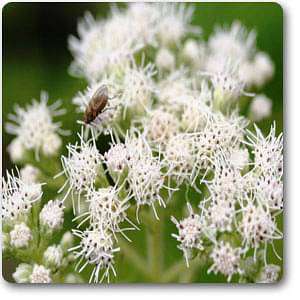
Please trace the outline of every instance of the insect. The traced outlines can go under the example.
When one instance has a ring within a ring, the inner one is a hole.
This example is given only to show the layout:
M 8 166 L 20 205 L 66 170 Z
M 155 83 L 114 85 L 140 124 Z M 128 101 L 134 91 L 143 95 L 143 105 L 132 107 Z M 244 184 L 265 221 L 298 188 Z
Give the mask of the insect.
M 92 97 L 84 113 L 84 123 L 89 124 L 95 120 L 99 114 L 103 111 L 106 106 L 108 102 L 109 97 L 108 96 L 108 89 L 106 85 L 101 85 L 96 91 Z

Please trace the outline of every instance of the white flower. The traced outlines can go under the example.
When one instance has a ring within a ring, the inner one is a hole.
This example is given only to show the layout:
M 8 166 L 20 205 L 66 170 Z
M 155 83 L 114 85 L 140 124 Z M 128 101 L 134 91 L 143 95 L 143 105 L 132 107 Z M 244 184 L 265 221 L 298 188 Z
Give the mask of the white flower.
M 26 164 L 20 171 L 20 177 L 22 181 L 28 184 L 33 184 L 38 182 L 38 177 L 40 173 L 39 169 L 29 164 Z
M 45 139 L 43 146 L 43 152 L 46 156 L 50 156 L 53 155 L 58 152 L 58 151 L 62 144 L 62 141 L 59 135 L 54 133 L 53 134 L 49 134 Z
M 41 211 L 39 216 L 41 224 L 42 225 L 51 230 L 55 230 L 59 229 L 62 225 L 64 220 L 64 215 L 63 211 L 64 207 L 62 202 L 58 200 L 51 200 L 47 203 L 46 203 Z
M 278 230 L 275 222 L 272 218 L 271 214 L 265 209 L 261 205 L 255 206 L 251 202 L 242 210 L 242 220 L 240 224 L 240 231 L 243 238 L 244 244 L 246 248 L 253 247 L 256 249 L 262 244 L 266 243 L 271 242 L 275 239 L 279 239 L 282 238 L 282 233 Z
M 209 50 L 215 55 L 219 55 L 224 57 L 233 58 L 237 58 L 242 61 L 249 59 L 255 50 L 256 36 L 256 32 L 252 31 L 248 33 L 245 27 L 243 27 L 239 21 L 235 21 L 230 28 L 225 28 L 217 27 L 213 35 L 210 36 L 208 43 Z
M 171 234 L 176 240 L 180 242 L 179 249 L 183 251 L 186 261 L 187 266 L 189 266 L 189 261 L 190 251 L 194 248 L 200 250 L 204 250 L 203 243 L 203 236 L 205 224 L 203 220 L 200 215 L 194 213 L 191 204 L 187 203 L 188 210 L 189 212 L 189 216 L 181 221 L 177 221 L 172 215 L 171 220 L 176 226 L 178 230 L 178 234 Z
M 71 191 L 76 192 L 79 196 L 82 192 L 86 191 L 94 184 L 98 174 L 101 167 L 101 163 L 102 157 L 98 150 L 96 146 L 96 142 L 94 137 L 92 137 L 91 141 L 84 141 L 83 132 L 79 135 L 80 141 L 80 145 L 76 144 L 74 145 L 70 144 L 67 146 L 68 152 L 68 157 L 62 156 L 61 160 L 62 162 L 64 174 L 66 175 L 67 179 L 66 184 L 62 187 L 60 191 L 62 191 L 64 187 L 68 182 L 69 188 L 65 196 L 65 199 Z
M 190 64 L 193 69 L 197 69 L 198 70 L 203 66 L 205 58 L 205 51 L 206 51 L 205 47 L 202 43 L 198 43 L 196 40 L 192 39 L 188 39 L 184 44 L 182 51 L 182 55 L 185 60 Z
M 18 265 L 15 272 L 12 274 L 13 278 L 14 279 L 16 283 L 29 283 L 30 281 L 30 276 L 32 272 L 33 268 L 31 265 L 23 263 L 22 263 Z
M 158 39 L 164 46 L 179 45 L 180 41 L 186 34 L 190 33 L 194 33 L 199 34 L 200 30 L 199 28 L 196 28 L 190 25 L 193 13 L 193 7 L 182 4 L 170 3 L 160 3 L 159 8 L 161 12 L 160 19 L 157 25 L 157 33 Z
M 194 144 L 195 146 L 196 159 L 196 163 L 194 167 L 194 174 L 196 179 L 198 174 L 204 170 L 208 171 L 208 167 L 212 165 L 216 155 L 221 151 L 224 153 L 231 152 L 235 148 L 243 141 L 245 128 L 248 123 L 244 118 L 239 116 L 235 113 L 234 113 L 228 117 L 224 117 L 223 115 L 215 113 L 209 116 L 207 124 L 203 130 L 194 134 L 195 140 Z
M 249 164 L 249 153 L 247 149 L 245 148 L 246 149 L 239 148 L 241 149 L 232 149 L 231 154 L 230 152 L 230 157 L 229 159 L 233 167 L 237 169 L 242 170 Z
M 232 205 L 234 205 L 236 201 L 240 201 L 243 197 L 244 192 L 245 182 L 241 174 L 239 169 L 234 168 L 229 159 L 223 154 L 219 154 L 215 156 L 214 165 L 214 178 L 210 181 L 207 182 L 208 189 L 210 190 L 211 194 L 213 200 L 224 199 L 224 201 L 231 202 Z
M 229 29 L 223 28 L 217 28 L 214 35 L 209 38 L 208 47 L 210 55 L 206 61 L 206 69 L 210 72 L 216 72 L 220 67 L 220 62 L 228 60 L 233 61 L 238 61 L 236 73 L 239 80 L 249 87 L 254 85 L 255 86 L 260 87 L 273 76 L 274 70 L 274 66 L 269 56 L 263 52 L 256 52 L 256 34 L 253 30 L 248 33 L 245 27 L 244 27 L 236 20 Z
M 279 266 L 270 264 L 265 266 L 260 273 L 258 278 L 256 282 L 259 283 L 274 283 L 278 281 L 280 270 L 281 272 L 281 268 Z
M 166 145 L 165 149 L 163 153 L 165 160 L 169 167 L 169 173 L 172 177 L 176 179 L 178 186 L 185 179 L 189 180 L 195 161 L 193 150 L 193 140 L 188 136 L 184 134 L 177 134 L 170 138 Z
M 89 190 L 86 196 L 88 205 L 88 212 L 84 213 L 76 218 L 84 218 L 79 225 L 84 223 L 89 220 L 89 222 L 93 228 L 101 230 L 110 230 L 114 233 L 115 232 L 122 232 L 122 229 L 120 229 L 119 224 L 125 220 L 129 221 L 126 214 L 126 211 L 129 207 L 128 199 L 120 199 L 119 194 L 118 196 L 119 190 L 115 187 L 107 187 L 109 188 L 91 189 Z
M 143 47 L 143 42 L 139 33 L 139 29 L 132 21 L 129 15 L 114 9 L 110 18 L 105 21 L 96 21 L 90 13 L 86 13 L 83 19 L 78 23 L 78 30 L 79 38 L 72 36 L 69 39 L 69 47 L 74 57 L 70 70 L 73 75 L 87 78 L 89 81 L 94 80 L 98 80 L 102 78 L 103 74 L 117 71 L 118 68 L 127 64 L 130 56 Z
M 125 144 L 121 143 L 116 143 L 118 144 L 112 144 L 110 148 L 104 155 L 104 160 L 108 168 L 111 173 L 116 173 L 120 174 L 127 168 L 128 164 L 128 160 L 130 160 L 130 157 L 129 152 Z
M 15 177 L 13 173 L 11 174 L 7 173 L 7 178 L 2 178 L 2 217 L 6 220 L 14 221 L 22 216 L 26 216 L 35 202 L 39 201 L 42 195 L 41 184 L 36 183 L 32 184 L 28 184 L 22 181 L 19 177 Z
M 144 155 L 137 159 L 132 159 L 129 166 L 128 177 L 127 179 L 129 184 L 130 194 L 135 200 L 137 203 L 137 210 L 140 205 L 147 205 L 152 206 L 154 212 L 157 219 L 158 219 L 155 208 L 154 203 L 158 201 L 159 205 L 165 206 L 163 199 L 160 195 L 160 191 L 164 186 L 164 176 L 161 170 L 162 166 L 159 160 L 149 155 L 148 156 Z
M 43 259 L 46 266 L 55 268 L 55 269 L 60 267 L 62 263 L 63 256 L 63 252 L 61 246 L 60 246 L 52 245 L 54 246 L 49 246 L 46 250 L 43 255 Z
M 186 103 L 184 105 L 183 109 L 183 113 L 181 117 L 181 127 L 187 132 L 195 132 L 203 130 L 208 121 L 209 115 L 211 114 L 211 110 L 210 109 L 205 103 L 201 101 L 201 98 L 189 97 L 187 95 L 186 99 Z
M 39 265 L 35 264 L 33 268 L 32 274 L 30 276 L 30 283 L 43 283 L 43 284 L 47 283 L 51 283 L 52 281 L 50 274 L 50 270 L 45 268 L 43 265 Z
M 73 230 L 74 235 L 75 235 L 81 239 L 80 244 L 68 250 L 74 251 L 76 258 L 80 258 L 76 267 L 79 272 L 83 271 L 88 264 L 94 265 L 93 271 L 92 271 L 89 282 L 95 281 L 95 283 L 102 282 L 105 277 L 106 277 L 109 283 L 110 270 L 116 277 L 116 273 L 113 265 L 114 263 L 114 254 L 120 250 L 119 248 L 113 248 L 113 241 L 110 235 L 102 231 L 93 230 L 89 231 L 89 230 L 82 232 L 78 230 Z M 100 279 L 99 274 L 101 270 L 104 270 L 103 275 Z M 83 260 L 87 260 L 82 264 L 81 266 Z
M 15 162 L 21 161 L 24 157 L 25 151 L 26 150 L 24 145 L 23 145 L 21 140 L 18 136 L 16 139 L 15 137 L 12 141 L 8 146 L 7 150 L 9 154 L 12 161 Z
M 60 244 L 62 248 L 64 251 L 72 246 L 74 241 L 74 238 L 70 231 L 68 231 L 64 233 L 61 239 Z
M 152 103 L 152 96 L 155 90 L 154 83 L 152 77 L 157 73 L 154 69 L 154 65 L 150 63 L 144 66 L 144 62 L 138 67 L 135 62 L 131 62 L 133 63 L 124 70 L 124 77 L 122 81 L 122 98 L 121 102 L 124 107 L 124 116 L 127 111 L 127 109 L 131 109 L 132 113 L 139 113 L 143 112 L 149 108 Z
M 179 128 L 179 120 L 172 114 L 159 108 L 150 112 L 148 117 L 144 121 L 144 128 L 145 134 L 150 143 L 157 146 L 159 145 L 163 145 L 173 136 L 178 132 Z
M 221 232 L 228 231 L 232 231 L 232 226 L 235 214 L 235 211 L 234 206 L 231 201 L 222 198 L 214 197 L 212 202 L 205 212 L 207 220 L 208 225 L 209 225 L 214 229 L 218 230 Z
M 30 228 L 24 223 L 20 223 L 22 224 L 16 224 L 13 229 L 10 233 L 10 243 L 12 247 L 19 248 L 24 248 L 28 247 L 30 240 L 32 240 L 32 236 Z
M 133 127 L 127 133 L 125 139 L 125 146 L 127 150 L 128 154 L 128 157 L 127 162 L 129 167 L 134 164 L 134 160 L 142 159 L 146 157 L 152 156 L 152 150 L 148 142 L 145 137 L 145 133 L 141 134 L 139 130 L 137 128 Z
M 238 70 L 238 64 L 233 64 L 230 60 L 226 60 L 223 56 L 219 59 L 214 58 L 218 65 L 218 69 L 214 72 L 210 73 L 211 80 L 214 90 L 214 95 L 215 101 L 223 103 L 223 102 L 228 103 L 233 103 L 239 98 L 244 95 L 249 96 L 253 95 L 248 93 L 244 90 L 246 83 L 239 77 Z
M 171 51 L 166 48 L 160 48 L 156 54 L 155 63 L 159 70 L 166 71 L 171 71 L 175 68 L 176 60 L 174 55 Z
M 44 155 L 54 155 L 60 145 L 60 138 L 56 133 L 67 134 L 67 132 L 60 129 L 60 123 L 53 123 L 53 117 L 59 116 L 65 113 L 65 109 L 58 109 L 62 102 L 58 101 L 47 107 L 48 93 L 41 91 L 40 101 L 33 100 L 32 104 L 27 106 L 26 108 L 16 107 L 16 115 L 9 115 L 10 120 L 15 123 L 8 123 L 6 127 L 8 133 L 16 135 L 20 142 L 21 142 L 25 149 L 30 150 L 34 150 L 37 160 L 39 157 L 39 153 L 42 149 Z M 55 137 L 55 143 L 53 140 L 53 134 Z
M 128 4 L 127 16 L 130 18 L 133 25 L 132 26 L 136 30 L 140 40 L 146 45 L 150 45 L 157 46 L 156 36 L 157 26 L 158 22 L 160 22 L 160 5 L 149 3 L 142 2 L 134 3 L 132 2 Z
M 255 174 L 251 174 L 252 176 L 250 184 L 252 183 L 252 188 L 256 198 L 263 205 L 269 210 L 273 211 L 278 210 L 283 210 L 283 183 L 281 179 L 277 178 L 272 174 L 265 176 L 258 176 Z
M 193 88 L 193 81 L 189 78 L 184 70 L 178 70 L 171 73 L 166 79 L 161 81 L 158 83 L 159 87 L 158 95 L 159 97 L 159 104 L 162 104 L 166 110 L 177 113 L 182 113 L 182 109 L 185 104 L 187 104 L 187 100 L 194 96 L 195 92 Z
M 271 59 L 266 53 L 263 52 L 259 52 L 255 55 L 253 63 L 253 68 L 255 72 L 255 76 L 253 76 L 253 84 L 259 87 L 260 87 L 273 76 L 275 67 Z
M 129 194 L 128 196 L 133 198 L 137 203 L 137 220 L 138 218 L 138 210 L 141 205 L 148 205 L 152 207 L 156 217 L 158 219 L 155 208 L 154 203 L 158 201 L 159 205 L 166 206 L 160 194 L 160 189 L 169 187 L 164 186 L 164 180 L 167 175 L 162 173 L 162 168 L 166 165 L 157 157 L 153 156 L 151 149 L 145 138 L 145 136 L 138 133 L 138 137 L 131 133 L 127 137 L 125 143 L 130 155 L 130 160 L 128 160 L 128 172 L 127 179 Z
M 249 142 L 243 142 L 253 148 L 252 152 L 255 156 L 254 163 L 254 167 L 257 172 L 265 176 L 272 175 L 276 178 L 281 178 L 283 173 L 283 137 L 282 133 L 276 138 L 276 128 L 274 123 L 270 130 L 269 134 L 265 138 L 264 136 L 259 128 L 255 124 L 255 133 L 248 131 L 248 138 Z
M 215 274 L 220 273 L 226 276 L 227 276 L 228 283 L 231 279 L 233 275 L 237 273 L 242 274 L 242 270 L 239 267 L 240 260 L 241 250 L 240 248 L 232 248 L 229 243 L 225 243 L 222 241 L 218 243 L 217 243 L 214 248 L 210 256 L 213 260 L 213 264 L 208 271 L 209 274 L 212 270 Z
M 270 116 L 272 112 L 272 100 L 271 100 L 264 95 L 257 95 L 252 101 L 250 107 L 250 112 L 253 120 L 255 121 L 259 121 Z

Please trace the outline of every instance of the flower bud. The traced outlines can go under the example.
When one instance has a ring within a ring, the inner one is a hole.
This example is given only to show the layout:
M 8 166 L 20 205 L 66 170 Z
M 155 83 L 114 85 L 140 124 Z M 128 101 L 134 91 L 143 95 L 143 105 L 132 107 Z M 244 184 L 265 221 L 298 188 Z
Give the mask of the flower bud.
M 67 251 L 70 247 L 72 247 L 74 240 L 74 238 L 72 234 L 70 233 L 72 232 L 67 231 L 62 237 L 60 244 L 61 247 L 63 251 Z
M 31 265 L 23 263 L 22 263 L 20 264 L 19 264 L 12 276 L 13 276 L 14 280 L 18 283 L 29 283 L 30 281 L 30 276 L 32 272 L 33 268 Z
M 50 268 L 58 268 L 61 266 L 62 262 L 63 255 L 63 251 L 60 245 L 56 246 L 54 245 L 49 247 L 48 247 L 44 253 L 43 258 L 45 265 Z
M 12 247 L 19 248 L 23 248 L 28 247 L 29 243 L 32 238 L 31 230 L 30 230 L 26 224 L 22 223 L 20 224 L 16 224 L 13 229 L 10 233 L 10 243 Z

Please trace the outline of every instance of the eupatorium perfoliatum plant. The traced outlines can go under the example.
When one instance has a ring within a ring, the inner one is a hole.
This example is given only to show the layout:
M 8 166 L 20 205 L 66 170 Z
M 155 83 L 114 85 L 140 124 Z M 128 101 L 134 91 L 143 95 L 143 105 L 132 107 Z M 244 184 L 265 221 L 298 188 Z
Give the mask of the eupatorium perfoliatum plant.
M 25 107 L 17 107 L 9 115 L 5 130 L 15 136 L 7 149 L 16 167 L 6 173 L 2 180 L 3 258 L 14 262 L 13 278 L 17 283 L 146 282 L 201 282 L 203 274 L 209 274 L 212 282 L 215 276 L 225 281 L 270 283 L 277 281 L 282 271 L 280 262 L 283 249 L 276 249 L 276 241 L 284 238 L 278 223 L 283 211 L 283 136 L 276 132 L 275 121 L 267 134 L 263 134 L 256 122 L 271 116 L 272 101 L 258 92 L 274 73 L 274 65 L 268 55 L 256 48 L 256 31 L 249 31 L 240 22 L 234 22 L 231 26 L 217 27 L 207 40 L 202 39 L 201 28 L 191 25 L 193 6 L 181 4 L 140 4 L 128 4 L 126 9 L 112 8 L 108 18 L 97 20 L 89 12 L 78 22 L 78 35 L 69 37 L 69 48 L 73 56 L 70 73 L 87 81 L 86 89 L 78 92 L 72 100 L 78 111 L 79 132 L 68 132 L 62 128 L 60 120 L 66 112 L 62 102 L 49 100 L 46 92 L 41 92 L 40 98 Z M 77 143 L 64 145 L 62 135 L 77 135 Z M 102 146 L 105 134 L 110 139 L 109 148 Z

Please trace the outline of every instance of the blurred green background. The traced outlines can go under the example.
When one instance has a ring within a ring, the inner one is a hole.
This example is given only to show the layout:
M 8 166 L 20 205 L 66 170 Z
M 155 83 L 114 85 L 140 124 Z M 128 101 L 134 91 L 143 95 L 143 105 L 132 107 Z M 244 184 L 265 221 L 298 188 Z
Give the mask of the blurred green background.
M 67 46 L 68 35 L 77 33 L 77 20 L 88 10 L 98 17 L 105 16 L 109 13 L 109 4 L 105 3 L 9 3 L 3 9 L 3 51 L 2 114 L 3 126 L 7 119 L 7 114 L 13 111 L 13 107 L 16 102 L 22 106 L 30 102 L 32 98 L 39 98 L 40 90 L 45 90 L 50 93 L 50 102 L 62 98 L 64 107 L 68 109 L 68 114 L 62 119 L 64 128 L 71 129 L 74 134 L 65 138 L 67 142 L 73 142 L 76 138 L 76 132 L 78 128 L 76 124 L 76 115 L 71 100 L 78 91 L 84 89 L 86 85 L 84 80 L 71 77 L 67 72 L 72 58 Z M 283 121 L 283 15 L 281 7 L 274 3 L 194 3 L 195 11 L 193 23 L 201 26 L 203 30 L 203 36 L 206 40 L 217 24 L 231 24 L 233 20 L 239 20 L 250 29 L 254 28 L 257 32 L 257 45 L 258 49 L 265 51 L 270 55 L 275 64 L 276 71 L 273 79 L 265 87 L 263 92 L 273 100 L 273 114 L 271 118 L 258 124 L 266 133 L 274 119 L 277 124 L 277 132 L 282 131 Z M 13 137 L 6 134 L 3 127 L 2 146 L 3 144 L 2 154 L 3 170 L 10 169 L 12 165 L 5 149 Z M 180 251 L 176 249 L 176 242 L 173 238 L 166 247 L 170 258 L 180 259 L 181 255 Z M 208 282 L 224 281 L 223 276 L 206 275 L 202 270 L 198 275 L 197 281 Z M 281 249 L 278 253 L 282 254 L 282 241 L 275 244 Z M 271 261 L 278 264 L 278 260 L 272 254 Z M 132 281 L 139 280 L 133 276 Z

